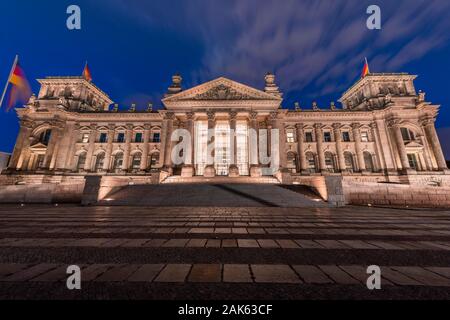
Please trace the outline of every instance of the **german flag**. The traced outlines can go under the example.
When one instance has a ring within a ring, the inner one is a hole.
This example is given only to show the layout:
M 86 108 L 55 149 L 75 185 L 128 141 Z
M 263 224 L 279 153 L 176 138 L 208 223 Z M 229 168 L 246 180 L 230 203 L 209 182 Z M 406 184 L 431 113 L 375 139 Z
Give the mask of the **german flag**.
M 88 62 L 86 62 L 82 75 L 88 82 L 92 82 L 92 77 L 91 72 L 87 63 Z
M 363 68 L 362 75 L 361 77 L 363 78 L 369 74 L 370 74 L 369 65 L 366 57 L 365 59 L 365 63 Z
M 19 103 L 26 103 L 32 94 L 30 86 L 28 81 L 23 70 L 20 65 L 17 56 L 16 57 L 12 69 L 3 93 L 2 98 L 0 101 L 0 108 L 7 91 L 8 86 L 11 84 L 11 88 L 7 101 L 7 111 L 14 107 Z

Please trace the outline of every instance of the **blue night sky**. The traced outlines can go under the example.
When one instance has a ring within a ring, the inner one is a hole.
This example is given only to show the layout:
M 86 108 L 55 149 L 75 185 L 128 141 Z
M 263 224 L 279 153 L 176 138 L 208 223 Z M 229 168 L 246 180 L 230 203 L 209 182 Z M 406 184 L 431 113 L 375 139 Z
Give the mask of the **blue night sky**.
M 263 89 L 265 73 L 269 71 L 276 73 L 278 84 L 285 95 L 284 107 L 292 107 L 295 100 L 300 102 L 303 107 L 308 107 L 316 100 L 324 108 L 332 101 L 337 101 L 342 93 L 357 80 L 363 66 L 364 57 L 368 56 L 371 72 L 406 72 L 419 75 L 415 88 L 427 92 L 427 101 L 442 105 L 437 125 L 446 154 L 450 160 L 450 89 L 448 83 L 450 72 L 450 0 L 427 1 L 411 0 L 385 1 L 338 0 L 334 1 L 266 0 L 144 0 L 48 1 L 15 0 L 0 2 L 0 81 L 3 88 L 16 53 L 20 55 L 20 60 L 35 93 L 39 90 L 35 78 L 63 75 L 80 75 L 86 60 L 88 60 L 95 84 L 109 94 L 114 101 L 125 107 L 135 101 L 141 109 L 150 101 L 161 108 L 160 98 L 171 82 L 171 75 L 178 72 L 182 75 L 185 88 L 222 76 Z M 1 151 L 12 151 L 18 129 L 18 121 L 14 111 L 6 113 L 3 108 L 0 112 Z M 82 13 L 82 30 L 72 32 L 66 28 L 66 8 L 72 4 L 80 5 Z M 380 5 L 382 12 L 382 29 L 374 31 L 366 29 L 366 8 L 372 4 Z

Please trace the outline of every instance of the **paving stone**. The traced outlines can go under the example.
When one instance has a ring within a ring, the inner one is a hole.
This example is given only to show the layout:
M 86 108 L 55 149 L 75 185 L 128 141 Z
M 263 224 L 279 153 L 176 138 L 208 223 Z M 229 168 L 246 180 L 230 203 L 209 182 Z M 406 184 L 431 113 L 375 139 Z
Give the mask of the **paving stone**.
M 209 233 L 214 233 L 214 228 L 191 228 L 189 232 L 190 233 L 201 233 L 199 234 L 206 233 L 204 234 Z
M 9 263 L 7 264 L 0 264 L 0 280 L 3 278 L 23 270 L 31 266 L 28 264 Z
M 348 274 L 338 267 L 333 265 L 320 265 L 319 268 L 338 284 L 351 285 L 361 284 L 361 281 L 359 281 Z
M 190 239 L 186 245 L 186 247 L 205 247 L 207 240 L 208 239 Z
M 246 228 L 232 228 L 232 233 L 235 234 L 248 234 L 248 232 Z
M 229 234 L 233 233 L 232 232 L 232 229 L 230 228 L 215 228 L 214 233 Z
M 243 264 L 225 264 L 223 267 L 223 281 L 225 282 L 242 283 L 248 283 L 253 282 L 250 271 L 249 265 Z
M 92 281 L 113 267 L 113 265 L 107 264 L 94 264 L 88 266 L 82 270 L 81 275 L 81 281 L 84 282 Z
M 190 273 L 188 281 L 193 282 L 221 282 L 221 270 L 222 266 L 219 264 L 194 264 Z
M 450 279 L 450 268 L 448 267 L 428 267 L 425 269 L 427 269 L 431 271 L 447 278 Z
M 339 242 L 343 243 L 348 246 L 355 249 L 379 249 L 379 248 L 363 241 L 359 240 L 339 240 Z
M 164 243 L 168 241 L 168 239 L 152 239 L 142 245 L 144 247 L 161 247 Z
M 287 265 L 251 265 L 251 269 L 255 278 L 255 282 L 264 283 L 301 283 L 301 281 L 292 269 Z
M 396 285 L 406 286 L 410 285 L 413 286 L 418 285 L 422 285 L 421 283 L 391 268 L 387 267 L 381 267 L 381 274 L 382 278 L 384 278 Z
M 125 265 L 115 265 L 111 268 L 106 271 L 94 280 L 95 281 L 108 282 L 120 281 L 124 281 L 128 279 L 140 266 L 141 265 L 127 264 Z
M 350 247 L 338 241 L 334 240 L 313 240 L 318 243 L 327 249 L 349 249 Z
M 234 239 L 226 239 L 222 240 L 222 247 L 225 248 L 236 248 L 237 246 L 237 241 Z
M 259 248 L 259 245 L 257 241 L 253 239 L 239 239 L 237 240 L 239 248 Z
M 323 246 L 318 243 L 311 240 L 294 240 L 301 248 L 308 249 L 324 249 L 324 246 Z
M 191 265 L 189 264 L 167 264 L 162 270 L 154 281 L 157 282 L 183 282 L 185 281 L 187 276 L 191 269 Z
M 368 240 L 370 241 L 366 241 L 370 244 L 372 244 L 382 249 L 389 250 L 402 250 L 403 248 L 395 244 L 395 242 L 390 241 L 386 241 Z
M 208 239 L 206 244 L 205 247 L 214 248 L 220 248 L 221 246 L 221 240 L 215 239 Z
M 330 278 L 329 279 L 325 273 L 315 266 L 309 265 L 293 265 L 294 269 L 304 282 L 309 283 L 317 283 L 322 284 L 333 283 L 333 282 Z
M 55 269 L 49 271 L 36 277 L 31 279 L 30 281 L 45 282 L 55 282 L 65 280 L 71 275 L 67 273 L 67 269 L 70 265 L 62 265 L 64 266 L 60 266 Z M 80 268 L 81 270 L 81 266 L 79 266 Z
M 149 239 L 133 239 L 126 242 L 119 246 L 124 247 L 140 247 L 145 244 L 145 243 L 149 241 Z
M 269 239 L 259 239 L 257 240 L 261 248 L 278 248 L 280 247 L 275 240 Z
M 281 248 L 286 249 L 296 249 L 300 248 L 300 246 L 292 240 L 285 239 L 287 240 L 281 239 L 276 240 L 276 241 L 279 245 Z
M 437 286 L 450 287 L 450 279 L 448 279 L 432 272 L 425 269 L 421 267 L 415 267 L 410 266 L 406 267 L 392 267 L 392 269 L 401 273 L 422 283 L 426 285 L 433 286 Z
M 177 247 L 181 248 L 185 246 L 189 240 L 190 239 L 171 239 L 160 246 L 162 247 Z
M 8 276 L 1 279 L 1 281 L 26 281 L 38 276 L 50 270 L 57 268 L 58 266 L 57 264 L 53 264 L 44 263 L 36 265 L 35 265 L 31 267 L 21 270 L 18 271 L 13 274 Z
M 127 280 L 127 281 L 134 282 L 150 282 L 154 280 L 154 279 L 162 269 L 164 266 L 164 264 L 147 264 L 140 266 Z

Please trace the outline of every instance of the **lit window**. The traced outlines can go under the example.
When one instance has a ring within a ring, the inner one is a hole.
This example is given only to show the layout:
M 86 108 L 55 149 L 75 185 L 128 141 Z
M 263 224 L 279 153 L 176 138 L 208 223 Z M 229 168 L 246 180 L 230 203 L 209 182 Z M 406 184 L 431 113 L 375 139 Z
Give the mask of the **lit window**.
M 332 140 L 331 136 L 331 132 L 324 132 L 324 142 L 331 142 Z
M 142 133 L 136 133 L 135 138 L 135 142 L 139 143 L 143 142 L 143 138 Z
M 137 153 L 133 156 L 132 161 L 132 169 L 136 169 L 134 170 L 140 169 L 141 159 L 141 153 Z
M 82 143 L 88 143 L 89 141 L 89 135 L 88 133 L 84 133 L 82 136 L 82 140 L 81 138 Z
M 287 134 L 287 142 L 289 143 L 293 143 L 295 142 L 294 133 L 293 131 L 288 131 Z
M 367 131 L 363 131 L 362 133 L 361 131 L 361 141 L 364 142 L 369 142 L 369 138 L 368 133 Z

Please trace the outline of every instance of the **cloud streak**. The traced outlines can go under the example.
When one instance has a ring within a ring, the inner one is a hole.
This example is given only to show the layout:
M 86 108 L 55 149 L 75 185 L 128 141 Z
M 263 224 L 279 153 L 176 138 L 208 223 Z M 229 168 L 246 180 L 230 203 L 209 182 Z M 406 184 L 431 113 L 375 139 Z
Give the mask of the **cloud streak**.
M 450 37 L 450 20 L 445 17 L 450 8 L 450 2 L 446 0 L 421 1 L 417 0 L 378 1 L 382 11 L 382 31 L 373 31 L 366 29 L 366 9 L 372 1 L 343 0 L 339 1 L 319 0 L 240 0 L 218 1 L 203 0 L 151 2 L 145 4 L 136 0 L 112 0 L 114 7 L 146 26 L 163 28 L 198 39 L 204 46 L 201 66 L 189 75 L 184 75 L 188 84 L 192 85 L 224 75 L 249 84 L 261 87 L 264 74 L 268 71 L 276 72 L 279 84 L 286 93 L 294 93 L 313 88 L 318 95 L 337 94 L 358 77 L 365 55 L 371 60 L 371 69 L 376 72 L 390 72 L 401 71 L 409 63 L 446 44 Z

